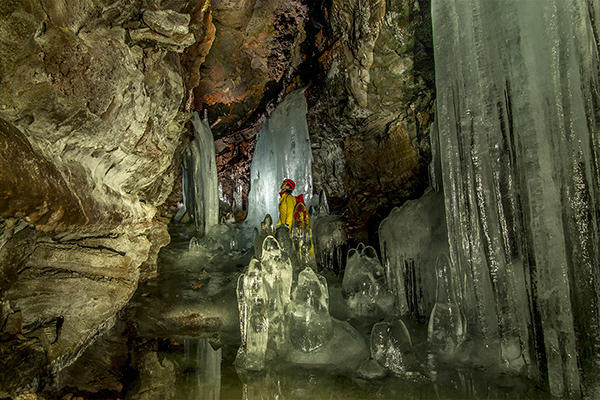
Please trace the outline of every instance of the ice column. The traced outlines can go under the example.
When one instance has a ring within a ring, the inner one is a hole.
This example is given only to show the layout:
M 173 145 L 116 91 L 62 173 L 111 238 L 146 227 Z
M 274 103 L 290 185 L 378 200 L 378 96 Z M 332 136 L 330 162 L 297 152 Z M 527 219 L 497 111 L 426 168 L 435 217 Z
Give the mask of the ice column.
M 600 144 L 598 68 L 599 0 L 494 1 L 482 0 L 432 0 L 437 96 L 437 121 L 451 258 L 461 279 L 458 300 L 469 321 L 469 331 L 497 349 L 506 366 L 515 370 L 541 370 L 556 397 L 580 397 L 582 393 L 592 397 L 600 363 L 598 315 L 599 296 L 598 213 L 600 178 L 598 167 Z
M 183 183 L 184 205 L 198 232 L 202 235 L 212 227 L 218 224 L 219 202 L 219 196 L 214 139 L 207 120 L 201 120 L 198 113 L 194 112 L 191 119 L 194 129 L 194 139 L 186 150 L 183 157 Z
M 293 179 L 296 185 L 293 195 L 303 194 L 307 204 L 312 196 L 312 155 L 306 119 L 307 105 L 303 90 L 297 90 L 287 95 L 265 123 L 258 134 L 256 148 L 253 156 L 251 170 L 251 186 L 248 198 L 248 216 L 246 220 L 252 226 L 259 227 L 266 214 L 270 214 L 276 222 L 279 214 L 278 210 L 279 192 L 282 181 L 287 178 Z

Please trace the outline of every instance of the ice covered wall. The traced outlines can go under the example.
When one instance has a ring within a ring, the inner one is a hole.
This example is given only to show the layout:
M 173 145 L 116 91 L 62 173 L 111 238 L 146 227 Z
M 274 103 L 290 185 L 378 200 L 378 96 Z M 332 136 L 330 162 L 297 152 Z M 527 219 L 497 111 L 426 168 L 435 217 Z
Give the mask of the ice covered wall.
M 191 119 L 194 129 L 194 139 L 184 153 L 183 162 L 183 182 L 184 204 L 190 217 L 194 222 L 197 232 L 204 235 L 210 228 L 218 224 L 219 204 L 219 198 L 214 139 L 207 120 L 200 119 L 198 113 L 194 112 Z
M 599 23 L 596 17 L 600 2 L 596 0 L 493 1 L 481 0 L 432 0 L 432 9 L 436 70 L 437 108 L 447 219 L 452 260 L 460 278 L 459 302 L 469 321 L 470 335 L 482 337 L 510 369 L 517 371 L 539 371 L 555 396 L 564 397 L 594 396 L 594 381 L 598 371 L 598 217 L 599 177 L 598 164 L 599 142 L 598 43 Z
M 260 223 L 268 212 L 277 222 L 280 185 L 285 178 L 293 179 L 296 185 L 293 195 L 303 194 L 307 204 L 312 195 L 312 155 L 306 119 L 307 105 L 303 90 L 297 90 L 287 95 L 283 101 L 272 114 L 259 132 L 251 169 L 251 187 L 248 199 L 248 216 L 246 220 L 251 226 L 260 227 Z

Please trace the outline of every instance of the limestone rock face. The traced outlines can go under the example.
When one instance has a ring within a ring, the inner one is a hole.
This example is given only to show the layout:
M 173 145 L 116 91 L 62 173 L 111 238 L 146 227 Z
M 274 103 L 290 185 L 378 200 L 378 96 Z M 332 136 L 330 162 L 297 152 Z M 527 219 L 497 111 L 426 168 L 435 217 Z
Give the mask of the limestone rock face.
M 80 208 L 91 226 L 114 226 L 124 223 L 138 223 L 151 219 L 155 211 L 153 207 L 162 203 L 169 192 L 160 189 L 160 184 L 174 180 L 168 173 L 174 151 L 181 140 L 185 118 L 177 113 L 184 95 L 183 82 L 172 66 L 163 61 L 164 52 L 151 47 L 145 50 L 137 46 L 130 47 L 124 42 L 125 32 L 121 29 L 101 29 L 77 34 L 61 28 L 48 28 L 40 37 L 34 37 L 36 32 L 31 32 L 31 38 L 19 55 L 10 60 L 3 58 L 2 105 L 0 116 L 19 129 L 32 144 L 35 153 L 55 166 L 80 204 Z
M 179 175 L 180 155 L 189 140 L 185 125 L 189 117 L 182 112 L 186 93 L 178 54 L 195 42 L 194 33 L 189 31 L 190 15 L 156 10 L 145 10 L 133 1 L 44 1 L 38 2 L 4 2 L 0 9 L 3 21 L 0 31 L 0 244 L 1 305 L 0 326 L 5 341 L 0 352 L 17 348 L 24 355 L 33 354 L 31 364 L 15 356 L 12 364 L 4 364 L 0 392 L 10 394 L 27 387 L 34 390 L 53 383 L 34 376 L 47 376 L 73 362 L 95 337 L 110 327 L 118 311 L 128 303 L 140 280 L 156 276 L 156 256 L 161 247 L 169 242 L 165 218 L 160 215 Z
M 314 43 L 316 63 L 315 72 L 320 74 L 321 84 L 312 86 L 307 92 L 309 104 L 308 120 L 314 159 L 313 170 L 314 188 L 326 191 L 333 212 L 346 215 L 351 230 L 356 230 L 358 240 L 369 241 L 362 233 L 370 225 L 376 226 L 392 207 L 420 194 L 427 185 L 427 168 L 430 158 L 428 131 L 433 118 L 434 81 L 433 74 L 433 58 L 428 3 L 424 1 L 393 1 L 371 0 L 360 2 L 345 0 L 335 0 L 321 19 L 316 17 Z
M 10 392 L 19 389 L 32 379 L 31 373 L 50 372 L 45 378 L 49 378 L 76 360 L 80 353 L 100 335 L 109 329 L 115 321 L 117 312 L 125 306 L 137 288 L 142 263 L 152 258 L 152 235 L 145 231 L 163 229 L 163 235 L 167 235 L 165 225 L 157 222 L 147 227 L 130 227 L 124 231 L 97 232 L 93 235 L 74 233 L 49 234 L 35 230 L 23 224 L 14 226 L 16 231 L 0 250 L 0 262 L 2 266 L 2 301 L 3 307 L 0 325 L 5 321 L 3 335 L 15 338 L 28 351 L 36 350 L 37 357 L 15 360 L 5 359 L 1 375 L 3 384 L 1 389 Z M 20 324 L 7 324 L 16 315 L 20 317 Z M 0 346 L 4 352 L 5 346 L 13 346 L 13 339 Z

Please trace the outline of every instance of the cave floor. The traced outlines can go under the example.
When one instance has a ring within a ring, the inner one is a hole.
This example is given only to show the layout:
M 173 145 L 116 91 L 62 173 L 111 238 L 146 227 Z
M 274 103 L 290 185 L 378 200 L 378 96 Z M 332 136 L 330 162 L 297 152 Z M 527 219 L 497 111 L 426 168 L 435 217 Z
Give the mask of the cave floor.
M 433 372 L 422 366 L 427 364 L 426 356 L 420 357 L 420 371 L 409 372 L 401 376 L 386 372 L 367 379 L 364 375 L 329 366 L 317 365 L 298 365 L 288 362 L 270 362 L 262 372 L 251 372 L 238 369 L 234 364 L 240 341 L 236 288 L 237 280 L 252 257 L 252 249 L 244 253 L 223 251 L 217 244 L 215 251 L 189 251 L 190 231 L 184 226 L 171 226 L 172 242 L 160 251 L 158 262 L 158 277 L 140 284 L 123 316 L 128 325 L 129 364 L 121 396 L 127 398 L 226 399 L 424 399 L 550 398 L 547 393 L 538 389 L 526 380 L 504 376 L 491 375 L 485 371 L 454 367 Z M 328 281 L 330 294 L 330 314 L 337 319 L 349 321 L 364 337 L 367 344 L 371 327 L 378 320 L 358 320 L 350 316 L 341 294 L 341 277 L 327 271 L 321 271 Z M 412 336 L 415 352 L 419 353 L 426 337 L 426 324 L 416 324 L 406 321 Z M 146 356 L 149 351 L 156 356 L 149 361 Z

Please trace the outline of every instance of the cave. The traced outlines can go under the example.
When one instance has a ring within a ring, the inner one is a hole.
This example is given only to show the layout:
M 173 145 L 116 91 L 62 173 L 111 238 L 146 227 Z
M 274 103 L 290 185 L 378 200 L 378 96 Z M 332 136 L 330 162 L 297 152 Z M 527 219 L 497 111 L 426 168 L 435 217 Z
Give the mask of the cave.
M 598 0 L 127 0 L 1 0 L 0 39 L 0 399 L 396 399 L 599 398 L 600 361 L 600 228 L 600 121 Z M 291 178 L 294 196 L 302 194 L 306 211 L 289 226 L 278 223 L 280 184 Z

